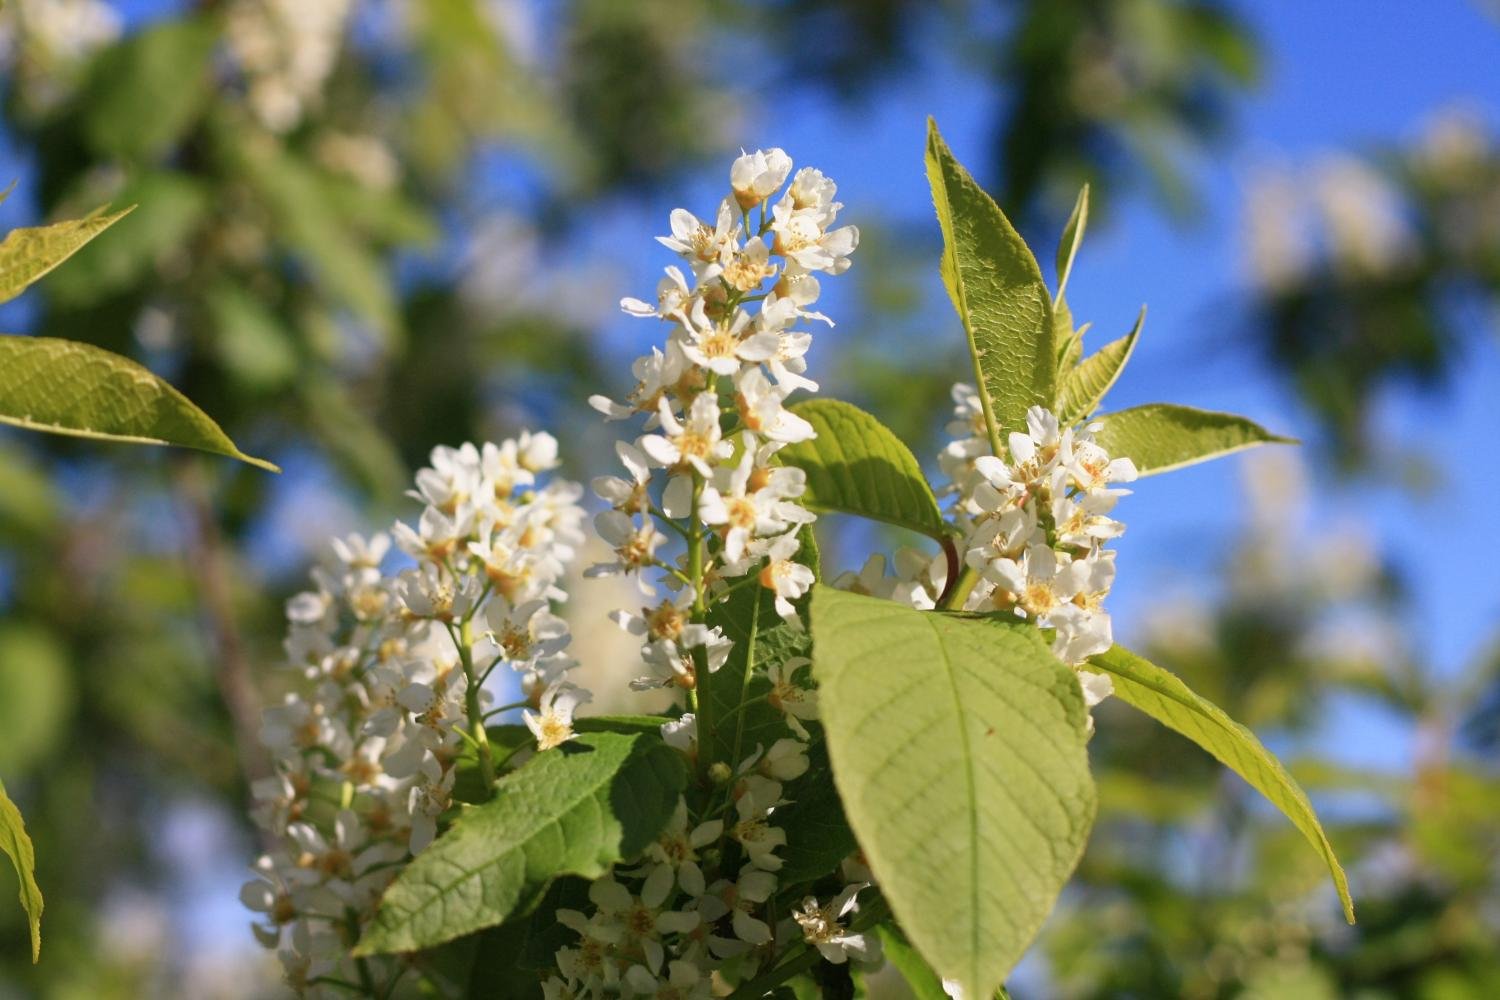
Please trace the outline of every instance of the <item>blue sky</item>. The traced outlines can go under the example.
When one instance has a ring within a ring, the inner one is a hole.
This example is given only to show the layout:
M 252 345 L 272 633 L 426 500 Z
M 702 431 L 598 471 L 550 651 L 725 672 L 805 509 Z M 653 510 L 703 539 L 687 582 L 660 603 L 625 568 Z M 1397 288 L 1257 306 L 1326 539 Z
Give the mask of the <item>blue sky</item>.
M 1286 391 L 1233 340 L 1235 318 L 1224 308 L 1245 289 L 1241 220 L 1245 183 L 1259 163 L 1303 164 L 1332 149 L 1364 150 L 1385 141 L 1416 137 L 1428 116 L 1454 104 L 1477 110 L 1493 128 L 1500 119 L 1500 20 L 1460 0 L 1399 4 L 1325 5 L 1278 1 L 1243 8 L 1266 44 L 1264 82 L 1235 115 L 1233 138 L 1221 154 L 1192 165 L 1207 213 L 1191 225 L 1173 224 L 1144 195 L 1130 198 L 1107 228 L 1090 230 L 1068 291 L 1076 318 L 1096 321 L 1102 338 L 1124 333 L 1142 302 L 1151 308 L 1145 332 L 1130 369 L 1111 395 L 1111 408 L 1162 400 L 1245 413 L 1278 431 L 1306 436 L 1313 428 Z M 1435 459 L 1450 478 L 1422 500 L 1370 481 L 1354 481 L 1319 496 L 1312 523 L 1362 522 L 1414 588 L 1404 625 L 1437 671 L 1450 675 L 1466 666 L 1491 639 L 1500 591 L 1500 538 L 1464 528 L 1500 492 L 1500 468 L 1473 457 L 1500 422 L 1500 355 L 1492 338 L 1475 337 L 1456 379 L 1442 396 L 1397 389 L 1380 400 L 1375 425 L 1386 435 Z M 855 110 L 806 91 L 777 94 L 748 116 L 744 147 L 783 145 L 799 163 L 814 163 L 838 180 L 847 220 L 897 219 L 931 225 L 931 206 L 921 162 L 926 115 L 935 115 L 955 152 L 981 176 L 987 172 L 988 83 L 933 61 Z M 1231 459 L 1143 482 L 1118 511 L 1131 527 L 1119 546 L 1121 573 L 1111 604 L 1124 639 L 1165 584 L 1211 567 L 1242 521 L 1241 460 Z M 664 229 L 666 212 L 677 203 L 706 214 L 721 193 L 726 166 L 714 165 L 669 197 L 617 209 L 581 238 L 587 252 L 622 262 L 631 294 L 648 293 L 668 256 L 651 252 L 647 237 Z M 1343 703 L 1323 727 L 1326 743 L 1345 759 L 1398 767 L 1407 759 L 1407 738 L 1366 707 Z M 624 320 L 611 322 L 609 342 L 639 352 L 639 328 Z M 941 293 L 931 297 L 932 330 L 960 335 Z M 827 346 L 811 355 L 815 377 L 838 362 Z M 847 310 L 831 280 L 826 309 L 836 318 Z M 1051 241 L 1037 248 L 1046 269 L 1051 260 Z

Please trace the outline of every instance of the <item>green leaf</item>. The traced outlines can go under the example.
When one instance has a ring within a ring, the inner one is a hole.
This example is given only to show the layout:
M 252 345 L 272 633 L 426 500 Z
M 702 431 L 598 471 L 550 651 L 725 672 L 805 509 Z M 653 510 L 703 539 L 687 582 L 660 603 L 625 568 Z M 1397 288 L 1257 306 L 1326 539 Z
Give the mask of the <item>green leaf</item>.
M 1101 426 L 1094 439 L 1112 456 L 1130 457 L 1142 476 L 1173 470 L 1266 443 L 1297 444 L 1296 439 L 1275 435 L 1248 419 L 1235 415 L 1158 402 L 1099 416 L 1098 422 Z
M 1091 666 L 1111 676 L 1117 697 L 1198 744 L 1261 793 L 1289 819 L 1323 857 L 1333 877 L 1348 922 L 1354 923 L 1354 912 L 1346 877 L 1307 797 L 1287 771 L 1247 728 L 1233 721 L 1221 709 L 1191 691 L 1177 676 L 1117 645 L 1090 659 Z
M 814 511 L 849 513 L 905 528 L 941 541 L 950 533 L 936 499 L 909 447 L 873 416 L 855 406 L 838 400 L 811 400 L 791 406 L 791 410 L 809 422 L 817 433 L 816 439 L 789 445 L 777 453 L 780 462 L 804 470 L 808 487 L 800 502 Z
M 42 895 L 34 877 L 35 863 L 34 848 L 19 810 L 11 800 L 0 781 L 0 848 L 10 859 L 16 871 L 20 885 L 20 903 L 27 915 L 30 932 L 32 957 L 34 963 L 40 958 L 40 921 L 44 905 Z
M 699 700 L 707 719 L 726 719 L 747 697 L 755 702 L 734 715 L 732 723 L 714 727 L 699 749 L 707 758 L 736 764 L 759 745 L 766 747 L 789 733 L 781 714 L 762 698 L 771 688 L 763 672 L 766 666 L 810 653 L 809 633 L 786 624 L 775 611 L 773 592 L 757 585 L 748 585 L 709 609 L 708 625 L 720 627 L 734 644 L 725 663 L 706 678 L 698 678 Z M 819 556 L 810 526 L 800 532 L 801 547 L 794 558 L 819 573 Z
M 1094 411 L 1118 379 L 1133 352 L 1146 316 L 1146 308 L 1143 306 L 1133 327 L 1125 336 L 1107 344 L 1073 368 L 1064 373 L 1055 410 L 1064 426 L 1073 424 Z
M 186 248 L 194 243 L 194 231 L 204 224 L 214 206 L 215 192 L 199 178 L 172 171 L 153 171 L 138 176 L 119 192 L 118 201 L 139 206 L 110 230 L 109 238 L 91 244 L 48 280 L 47 297 L 70 306 L 87 306 L 129 291 L 164 262 L 183 257 Z
M 205 301 L 213 326 L 215 351 L 223 364 L 247 385 L 266 392 L 282 387 L 296 379 L 301 365 L 293 336 L 276 313 L 261 300 L 233 282 L 218 282 L 206 292 Z
M 202 15 L 157 20 L 100 54 L 92 66 L 86 92 L 79 105 L 85 109 L 83 123 L 86 138 L 98 150 L 108 155 L 142 159 L 161 157 L 179 142 L 217 91 L 210 77 L 212 56 L 220 38 L 216 20 Z
M 1066 287 L 1076 255 L 1086 229 L 1089 209 L 1090 187 L 1086 182 L 1081 189 L 1062 235 L 1056 257 L 1056 269 L 1058 284 L 1054 300 L 1059 303 L 1063 300 Z
M 357 222 L 340 215 L 339 205 L 327 197 L 325 174 L 294 156 L 270 137 L 259 133 L 241 132 L 222 122 L 217 133 L 228 157 L 263 201 L 281 238 L 311 269 L 323 291 L 337 303 L 353 312 L 390 346 L 399 340 L 398 310 L 393 287 L 380 256 L 357 230 Z
M 59 265 L 97 235 L 132 210 L 128 208 L 113 214 L 97 213 L 83 219 L 66 221 L 44 226 L 20 228 L 11 231 L 0 245 L 0 303 L 14 299 L 30 285 Z
M 888 923 L 876 928 L 881 941 L 883 955 L 902 976 L 915 1000 L 950 1000 L 943 987 L 941 978 L 897 928 Z
M 173 387 L 130 359 L 87 345 L 53 338 L 0 336 L 0 422 L 34 430 L 91 438 L 188 447 L 228 456 L 279 473 L 274 464 L 243 454 L 213 420 Z
M 883 600 L 817 587 L 811 604 L 813 657 L 821 717 L 838 788 L 847 816 L 896 919 L 925 958 L 944 977 L 958 980 L 970 996 L 988 996 L 1000 984 L 1036 934 L 1078 861 L 1096 810 L 1086 750 L 1087 716 L 1076 675 L 1053 656 L 1036 628 L 1021 623 L 920 611 Z
M 951 153 L 930 119 L 926 158 L 928 177 L 945 245 L 941 268 L 944 283 L 964 326 L 974 364 L 975 379 L 996 454 L 1002 454 L 1006 432 L 1024 429 L 1026 411 L 1031 405 L 1053 406 L 1056 394 L 1056 359 L 1051 300 L 1034 256 L 1006 217 Z
M 786 794 L 791 803 L 776 810 L 776 825 L 787 832 L 787 844 L 778 852 L 784 863 L 777 874 L 783 888 L 824 877 L 834 871 L 843 860 L 859 848 L 850 827 L 834 784 L 825 740 L 814 740 L 808 750 L 810 766 L 807 772 L 787 787 Z
M 435 945 L 506 920 L 514 911 L 536 901 L 552 879 L 565 873 L 598 879 L 614 864 L 635 856 L 659 834 L 673 812 L 686 779 L 680 756 L 654 736 L 599 733 L 581 736 L 556 750 L 539 753 L 531 763 L 499 780 L 492 801 L 466 809 L 447 832 L 416 858 L 387 890 L 375 918 L 356 947 L 355 955 L 410 951 Z

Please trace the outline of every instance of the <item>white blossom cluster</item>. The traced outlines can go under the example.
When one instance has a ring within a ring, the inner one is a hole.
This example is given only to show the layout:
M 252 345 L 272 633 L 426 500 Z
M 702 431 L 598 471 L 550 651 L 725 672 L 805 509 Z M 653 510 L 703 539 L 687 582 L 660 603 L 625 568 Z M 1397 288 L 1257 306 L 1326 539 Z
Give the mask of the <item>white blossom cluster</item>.
M 1124 532 L 1124 524 L 1109 517 L 1119 497 L 1129 492 L 1113 485 L 1133 481 L 1138 473 L 1130 458 L 1111 458 L 1092 438 L 1092 428 L 1060 427 L 1056 415 L 1037 405 L 1028 410 L 1026 430 L 1009 433 L 1004 457 L 992 454 L 979 397 L 971 386 L 960 384 L 953 388 L 955 411 L 947 431 L 955 437 L 939 456 L 940 467 L 952 482 L 954 516 L 964 535 L 964 562 L 981 575 L 965 602 L 964 609 L 1009 612 L 1053 632 L 1052 652 L 1075 667 L 1112 646 L 1112 622 L 1103 605 L 1115 578 L 1114 552 L 1105 545 Z M 1079 670 L 1087 701 L 1091 705 L 1111 693 L 1108 677 Z
M 435 449 L 411 495 L 426 504 L 415 526 L 398 522 L 389 536 L 335 538 L 329 562 L 313 572 L 314 588 L 288 601 L 287 663 L 297 675 L 296 689 L 264 714 L 262 740 L 275 761 L 275 776 L 254 782 L 255 818 L 275 846 L 255 864 L 257 877 L 243 887 L 241 900 L 262 917 L 253 930 L 263 946 L 279 949 L 288 981 L 301 996 L 347 997 L 351 983 L 373 995 L 407 971 L 401 960 L 387 957 L 353 960 L 348 954 L 385 890 L 406 863 L 432 841 L 440 815 L 449 809 L 465 743 L 480 757 L 484 717 L 520 706 L 541 750 L 571 737 L 572 708 L 587 695 L 567 682 L 569 630 L 550 607 L 563 596 L 556 583 L 583 540 L 579 485 L 538 479 L 557 464 L 557 442 L 548 434 L 524 434 L 503 443 Z M 524 702 L 491 709 L 484 682 L 501 665 L 518 675 Z M 393 575 L 382 570 L 392 541 L 415 564 Z
M 804 373 L 811 336 L 800 324 L 831 321 L 811 308 L 821 292 L 817 275 L 844 272 L 859 235 L 853 226 L 836 227 L 835 184 L 813 167 L 796 171 L 782 149 L 742 154 L 729 171 L 731 191 L 708 221 L 679 208 L 671 214 L 671 235 L 659 239 L 686 262 L 667 269 L 654 302 L 626 298 L 624 311 L 668 323 L 666 342 L 634 362 L 635 387 L 623 403 L 596 396 L 591 403 L 613 421 L 643 415 L 645 434 L 616 446 L 627 476 L 599 478 L 593 488 L 610 507 L 594 523 L 615 559 L 590 570 L 593 575 L 633 575 L 650 605 L 612 615 L 617 624 L 640 638 L 646 671 L 631 687 L 674 689 L 695 709 L 701 680 L 725 664 L 733 644 L 708 618 L 708 608 L 742 586 L 771 590 L 777 612 L 791 627 L 802 627 L 794 604 L 815 581 L 811 568 L 797 561 L 799 531 L 815 517 L 796 502 L 806 488 L 802 471 L 773 463 L 778 448 L 814 437 L 813 427 L 783 406 L 791 391 L 817 389 Z M 834 962 L 877 958 L 875 939 L 849 931 L 843 922 L 871 878 L 860 866 L 846 866 L 846 888 L 826 905 L 811 897 L 779 920 L 766 906 L 776 892 L 787 833 L 774 824 L 786 785 L 808 770 L 806 721 L 816 717 L 816 694 L 806 685 L 805 657 L 762 666 L 771 689 L 765 699 L 783 715 L 789 734 L 770 745 L 737 749 L 734 764 L 699 760 L 698 725 L 718 722 L 692 710 L 662 728 L 665 741 L 682 752 L 708 789 L 710 805 L 694 812 L 687 798 L 639 866 L 595 882 L 590 890 L 591 911 L 562 910 L 558 919 L 578 934 L 578 941 L 557 952 L 557 972 L 543 984 L 548 999 L 606 996 L 710 997 L 713 974 L 731 965 L 745 976 L 777 948 L 800 939 Z M 653 579 L 669 591 L 659 602 Z
M 308 109 L 320 103 L 323 87 L 336 62 L 353 5 L 352 0 L 234 0 L 229 4 L 225 30 L 229 51 L 245 77 L 249 108 L 268 129 L 282 134 L 300 123 Z

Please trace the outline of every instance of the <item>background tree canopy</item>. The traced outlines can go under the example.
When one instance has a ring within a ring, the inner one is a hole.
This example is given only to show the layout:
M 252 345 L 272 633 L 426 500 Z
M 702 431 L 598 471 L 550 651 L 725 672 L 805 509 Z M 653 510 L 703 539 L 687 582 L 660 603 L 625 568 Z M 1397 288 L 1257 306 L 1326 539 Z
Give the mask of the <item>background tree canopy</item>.
M 740 146 L 778 145 L 833 172 L 864 241 L 834 313 L 844 319 L 811 365 L 825 387 L 883 414 L 928 465 L 961 354 L 930 350 L 933 321 L 952 324 L 931 264 L 940 252 L 920 160 L 928 112 L 1037 245 L 1050 245 L 1083 181 L 1094 191 L 1093 237 L 1068 288 L 1074 318 L 1114 340 L 1150 300 L 1153 353 L 1117 390 L 1122 405 L 1159 397 L 1148 372 L 1173 370 L 1198 404 L 1272 418 L 1310 442 L 1301 457 L 1208 470 L 1137 490 L 1116 608 L 1132 642 L 1273 743 L 1314 796 L 1361 897 L 1361 924 L 1346 928 L 1315 856 L 1207 757 L 1122 710 L 1102 724 L 1089 753 L 1101 788 L 1100 827 L 1079 876 L 1012 989 L 1015 996 L 1500 996 L 1495 852 L 1500 845 L 1500 659 L 1494 655 L 1497 543 L 1484 524 L 1500 475 L 1486 456 L 1500 397 L 1500 111 L 1484 68 L 1500 64 L 1500 25 L 1478 5 L 1447 0 L 1413 11 L 1269 11 L 1204 0 L 768 0 L 418 0 L 12 1 L 2 11 L 5 228 L 138 205 L 33 292 L 0 307 L 0 330 L 81 341 L 133 357 L 201 403 L 243 449 L 283 466 L 282 478 L 194 454 L 108 450 L 73 441 L 0 432 L 0 778 L 28 816 L 48 897 L 48 959 L 32 967 L 22 914 L 0 905 L 0 996 L 277 996 L 275 969 L 251 940 L 234 894 L 255 844 L 243 811 L 248 781 L 266 772 L 255 748 L 260 706 L 275 700 L 282 606 L 329 534 L 389 523 L 403 485 L 433 445 L 550 426 L 576 478 L 608 446 L 584 398 L 627 388 L 635 329 L 617 322 L 614 302 L 656 280 L 637 248 Z M 609 600 L 580 590 L 573 621 L 594 622 Z M 829 532 L 822 558 L 837 569 L 848 538 Z M 1240 536 L 1228 551 L 1199 544 L 1229 524 Z

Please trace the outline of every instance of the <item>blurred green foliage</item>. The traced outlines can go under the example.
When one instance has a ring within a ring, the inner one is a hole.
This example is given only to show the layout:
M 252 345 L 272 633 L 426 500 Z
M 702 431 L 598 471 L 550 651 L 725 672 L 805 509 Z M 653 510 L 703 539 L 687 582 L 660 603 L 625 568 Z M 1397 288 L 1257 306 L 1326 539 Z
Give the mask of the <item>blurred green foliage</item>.
M 941 45 L 958 71 L 989 81 L 996 191 L 1028 228 L 1059 222 L 1086 179 L 1102 216 L 1123 191 L 1144 188 L 1173 214 L 1194 204 L 1183 151 L 1221 148 L 1235 106 L 1270 57 L 1225 5 L 1194 0 L 769 0 L 578 0 L 535 8 L 470 0 L 354 4 L 307 66 L 288 67 L 285 51 L 320 39 L 318 22 L 277 23 L 277 10 L 338 12 L 341 5 L 222 0 L 183 6 L 121 30 L 104 4 L 60 34 L 47 0 L 12 0 L 0 14 L 8 65 L 3 128 L 31 168 L 20 190 L 41 219 L 78 215 L 105 202 L 141 207 L 49 279 L 25 315 L 32 332 L 86 341 L 141 359 L 203 405 L 246 450 L 281 462 L 323 506 L 350 505 L 367 525 L 388 517 L 409 470 L 433 444 L 503 432 L 541 412 L 566 441 L 588 417 L 550 403 L 610 387 L 593 331 L 560 304 L 562 282 L 527 295 L 538 275 L 475 271 L 472 251 L 547 243 L 609 200 L 653 188 L 737 144 L 741 114 L 788 87 L 823 90 L 859 109 Z M 1339 803 L 1329 827 L 1357 885 L 1361 925 L 1341 929 L 1314 857 L 1205 757 L 1123 709 L 1102 717 L 1093 749 L 1106 807 L 1074 896 L 1043 945 L 1056 996 L 1486 997 L 1500 994 L 1494 857 L 1500 837 L 1500 784 L 1469 750 L 1493 751 L 1500 694 L 1481 700 L 1494 665 L 1463 685 L 1437 685 L 1398 641 L 1352 662 L 1310 642 L 1330 605 L 1358 605 L 1385 622 L 1399 583 L 1374 560 L 1355 588 L 1257 586 L 1254 527 L 1228 568 L 1229 592 L 1191 622 L 1164 625 L 1147 653 L 1253 728 L 1278 730 L 1299 747 L 1333 698 L 1371 699 L 1424 735 L 1409 775 L 1358 774 L 1309 756 L 1298 776 Z M 198 966 L 148 933 L 187 878 L 162 818 L 187 803 L 239 821 L 259 702 L 276 698 L 264 667 L 279 657 L 280 608 L 304 551 L 265 553 L 276 531 L 323 532 L 270 478 L 226 463 L 0 436 L 0 774 L 28 816 L 48 897 L 49 955 L 33 970 L 18 910 L 0 905 L 0 995 L 74 997 L 217 995 Z M 1405 234 L 1394 257 L 1345 256 L 1328 237 L 1263 282 L 1249 308 L 1249 334 L 1298 387 L 1339 443 L 1358 442 L 1372 397 L 1393 378 L 1438 376 L 1462 357 L 1475 300 L 1493 310 L 1497 273 L 1495 145 L 1451 139 L 1360 160 L 1395 201 Z M 865 227 L 854 327 L 865 331 L 829 391 L 868 404 L 925 455 L 957 361 L 909 350 L 926 332 L 909 257 L 931 237 Z M 475 224 L 495 217 L 495 197 L 476 184 L 487 156 L 522 162 L 537 192 L 507 201 L 494 247 Z M 1263 213 L 1271 221 L 1299 218 L 1296 204 Z M 243 825 L 229 855 L 253 854 Z

